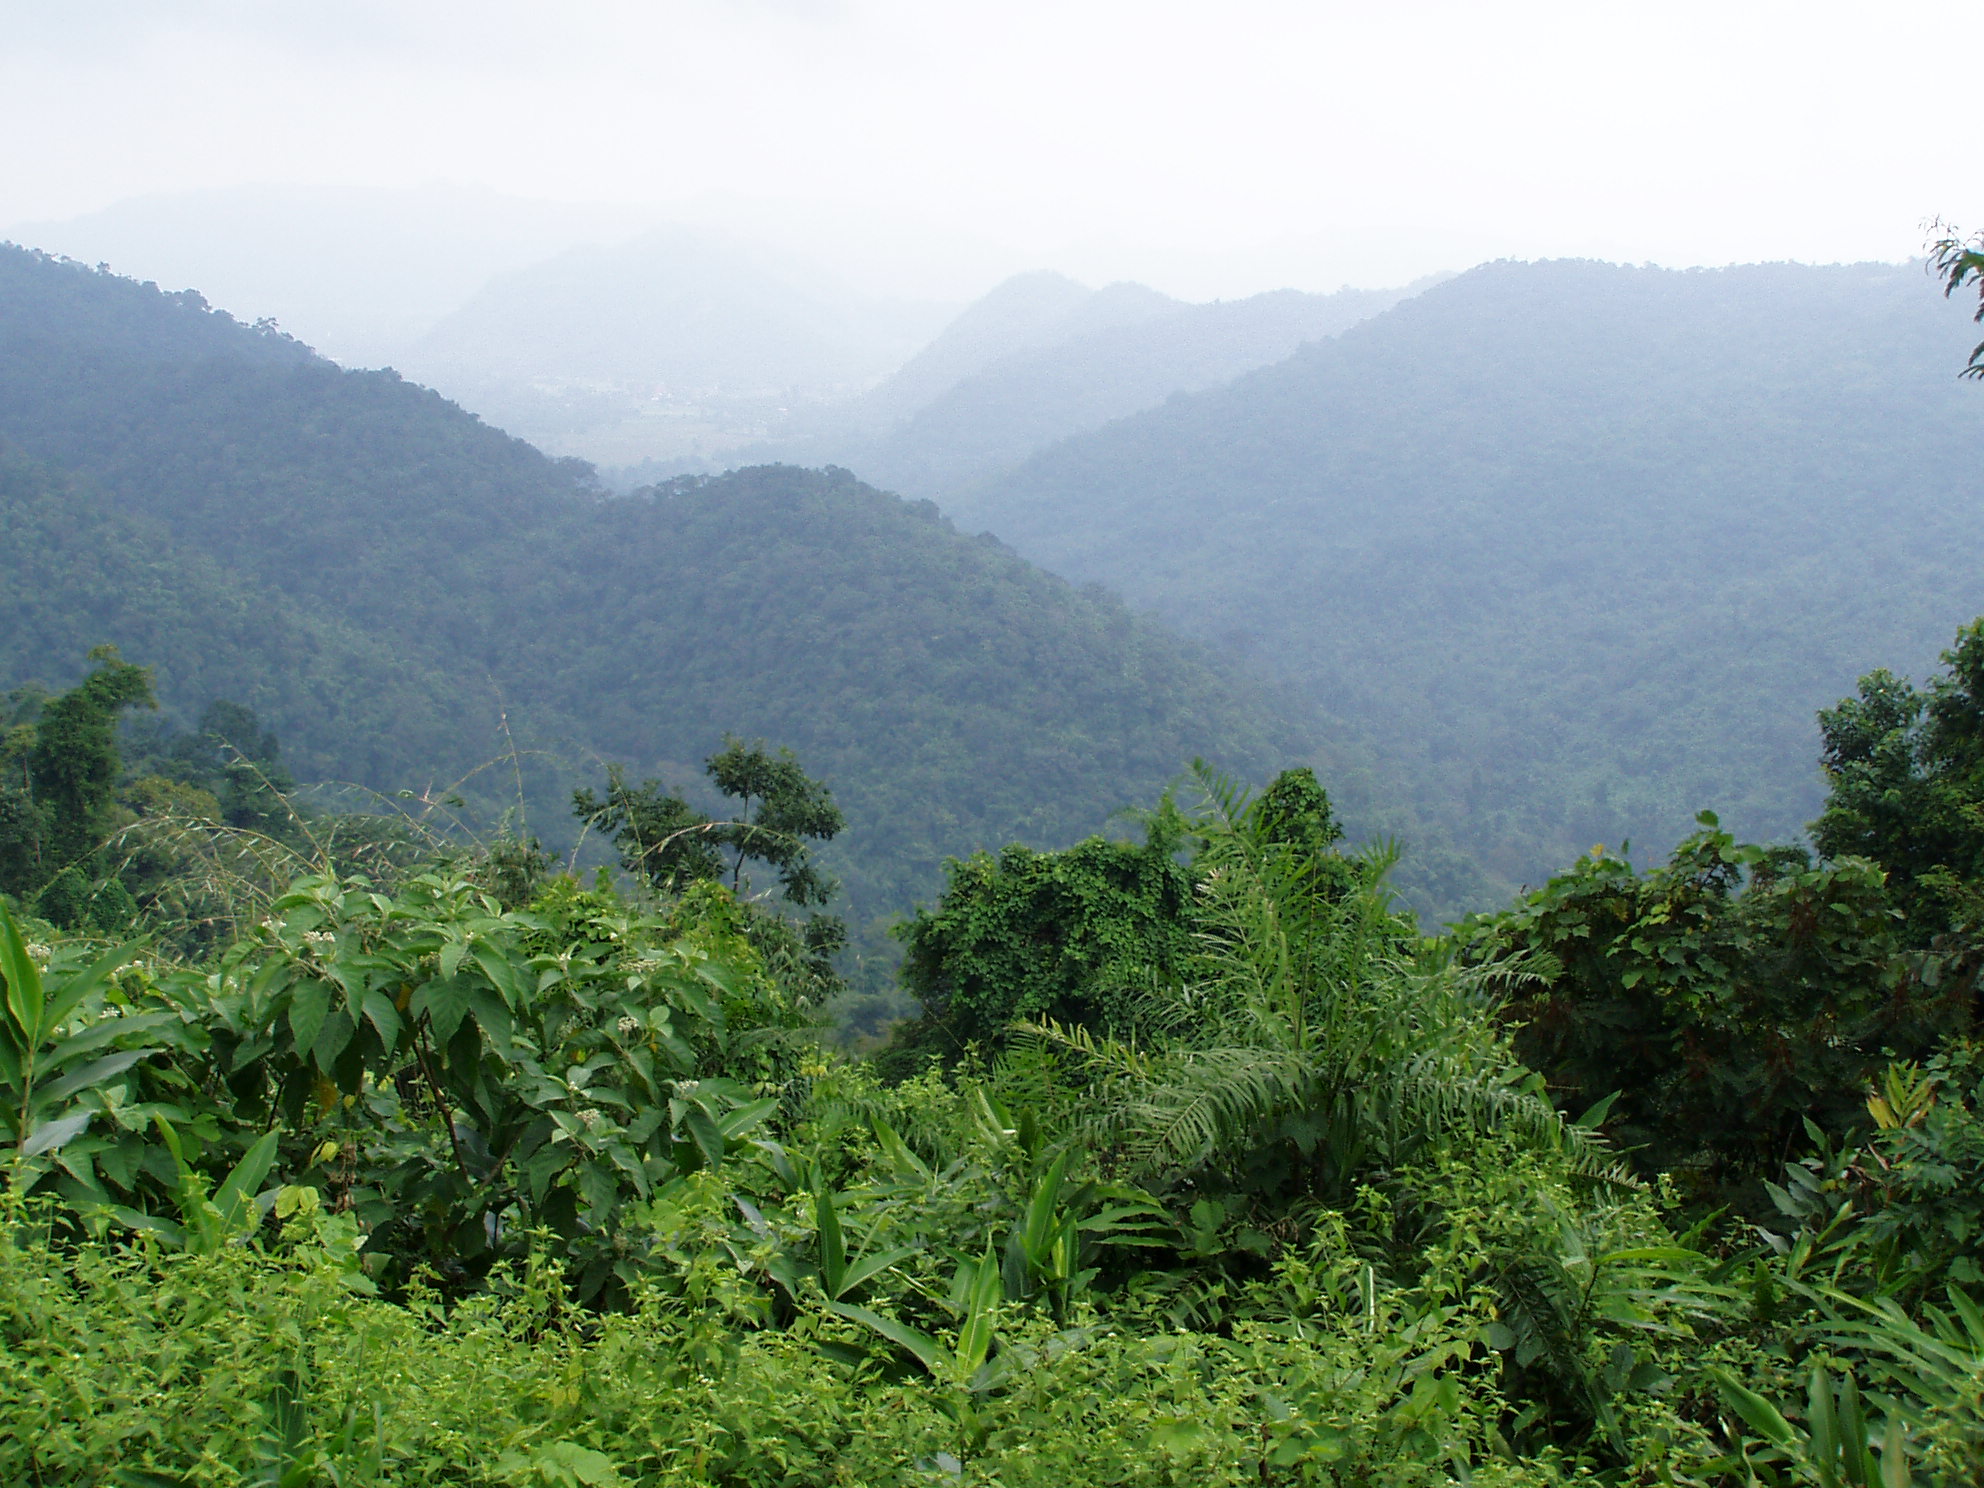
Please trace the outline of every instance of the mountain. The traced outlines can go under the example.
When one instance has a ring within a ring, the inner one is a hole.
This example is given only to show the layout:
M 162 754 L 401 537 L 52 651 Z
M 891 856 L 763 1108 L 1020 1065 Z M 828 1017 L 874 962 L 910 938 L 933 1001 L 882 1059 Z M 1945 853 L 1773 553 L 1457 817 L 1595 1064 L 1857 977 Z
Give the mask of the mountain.
M 943 322 L 949 307 L 860 296 L 798 262 L 713 231 L 675 226 L 611 247 L 582 247 L 497 277 L 402 352 L 397 365 L 511 430 L 565 452 L 624 462 L 650 457 L 713 453 L 779 430 L 791 407 L 853 396 L 900 364 Z
M 1043 574 L 992 539 L 962 537 L 930 505 L 883 495 L 842 471 L 767 467 L 608 500 L 577 462 L 553 460 L 392 373 L 342 370 L 278 334 L 245 326 L 199 301 L 22 249 L 0 249 L 0 439 L 14 451 L 0 474 L 0 561 L 30 580 L 5 600 L 0 686 L 69 680 L 87 643 L 117 641 L 131 661 L 159 661 L 162 702 L 183 718 L 221 694 L 262 710 L 299 775 L 348 779 L 385 790 L 450 782 L 516 743 L 533 825 L 554 840 L 569 829 L 566 794 L 612 759 L 685 786 L 727 730 L 789 745 L 832 785 L 851 823 L 835 854 L 857 920 L 874 920 L 933 890 L 942 857 L 1012 840 L 1063 841 L 1097 829 L 1123 803 L 1148 799 L 1194 755 L 1204 754 L 1251 778 L 1305 752 L 1304 738 L 1262 694 L 1111 597 Z M 468 793 L 499 805 L 511 784 L 485 771 Z
M 14 578 L 0 593 L 0 693 L 30 681 L 62 686 L 74 680 L 88 649 L 109 639 L 154 670 L 160 691 L 186 722 L 209 700 L 226 696 L 282 723 L 292 764 L 312 778 L 425 784 L 440 767 L 462 762 L 460 743 L 464 731 L 491 738 L 498 719 L 488 700 L 441 670 L 416 664 L 380 639 L 326 615 L 302 609 L 177 540 L 169 526 L 0 444 L 0 554 Z
M 1661 852 L 1707 807 L 1748 837 L 1795 835 L 1819 803 L 1814 715 L 1877 664 L 1927 669 L 1960 623 L 1984 609 L 1984 526 L 1977 519 L 1984 397 L 1954 376 L 1974 336 L 1916 268 L 1879 265 L 1672 271 L 1584 262 L 1494 263 L 1451 280 L 1273 366 L 1064 442 L 1004 477 L 954 495 L 946 510 L 1071 579 L 1106 583 L 1196 636 L 1249 658 L 1272 684 L 1358 732 L 1411 800 L 1504 883 L 1537 878 L 1596 840 Z
M 1066 438 L 1158 405 L 1176 394 L 1209 388 L 1292 355 L 1303 344 L 1340 333 L 1424 287 L 1315 295 L 1286 290 L 1194 306 L 1171 302 L 1151 313 L 1100 325 L 1092 313 L 1065 317 L 1055 340 L 1006 352 L 941 390 L 876 442 L 846 457 L 868 477 L 891 488 L 944 501 Z
M 884 428 L 930 404 L 970 377 L 1006 357 L 1073 340 L 1095 330 L 1138 324 L 1181 307 L 1179 302 L 1141 285 L 1122 283 L 1095 290 L 1054 272 L 1037 271 L 1012 276 L 971 304 L 926 345 L 863 399 L 852 416 L 862 424 Z
M 198 285 L 206 297 L 247 321 L 274 318 L 296 336 L 346 365 L 378 366 L 393 361 L 421 332 L 465 302 L 485 282 L 589 241 L 620 241 L 651 225 L 646 214 L 627 209 L 528 200 L 481 188 L 439 185 L 410 189 L 277 185 L 257 185 L 147 195 L 64 221 L 5 224 L 4 236 L 171 288 Z

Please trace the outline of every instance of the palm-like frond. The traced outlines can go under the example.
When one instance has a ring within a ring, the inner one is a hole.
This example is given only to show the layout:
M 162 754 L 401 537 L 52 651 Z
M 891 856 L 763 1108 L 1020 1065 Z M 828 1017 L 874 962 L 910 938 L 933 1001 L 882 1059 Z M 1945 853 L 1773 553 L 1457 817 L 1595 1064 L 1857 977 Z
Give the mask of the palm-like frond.
M 1077 1064 L 1089 1096 L 1085 1135 L 1100 1150 L 1147 1174 L 1235 1163 L 1294 1122 L 1390 1162 L 1463 1132 L 1504 1131 L 1533 1146 L 1570 1152 L 1594 1176 L 1617 1176 L 1594 1137 L 1562 1120 L 1535 1079 L 1519 1067 L 1487 1012 L 1496 994 L 1472 971 L 1443 960 L 1420 961 L 1381 884 L 1390 849 L 1361 865 L 1350 893 L 1327 881 L 1328 864 L 1253 830 L 1253 804 L 1230 780 L 1200 768 L 1205 809 L 1192 825 L 1200 837 L 1199 946 L 1183 991 L 1147 996 L 1138 1022 L 1161 1037 L 1150 1047 L 1044 1021 L 1015 1030 Z

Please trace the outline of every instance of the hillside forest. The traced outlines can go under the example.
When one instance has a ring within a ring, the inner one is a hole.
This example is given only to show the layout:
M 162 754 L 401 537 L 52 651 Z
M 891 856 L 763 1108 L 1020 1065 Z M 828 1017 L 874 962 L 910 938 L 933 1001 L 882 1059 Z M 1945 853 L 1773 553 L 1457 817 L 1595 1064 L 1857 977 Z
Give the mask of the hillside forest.
M 269 326 L 28 249 L 0 249 L 0 539 L 16 581 L 0 599 L 0 1481 L 84 1485 L 1104 1484 L 1975 1485 L 1984 1459 L 1984 602 L 1968 598 L 1961 493 L 1980 394 L 1942 333 L 1984 288 L 1984 244 L 1950 239 L 1905 287 L 1930 308 L 1851 317 L 1902 293 L 1901 275 L 1494 265 L 1405 299 L 1270 366 L 1055 445 L 950 508 L 1011 517 L 1017 550 L 832 465 L 679 476 L 621 495 L 392 373 L 340 369 Z M 1571 321 L 1641 328 L 1612 384 L 1544 374 Z M 1826 457 L 1764 476 L 1708 461 L 1736 419 L 1786 460 L 1806 419 L 1832 426 Z M 1092 580 L 1110 522 L 1155 614 L 1032 565 L 1037 545 Z M 1678 762 L 1587 814 L 1621 747 Z M 1897 595 L 1811 632 L 1809 608 L 1858 602 L 1844 550 Z M 1699 325 L 1756 350 L 1709 398 Z M 1831 383 L 1779 329 L 1785 294 L 1807 339 L 1839 338 Z M 1481 654 L 1471 693 L 1426 660 L 1438 639 Z M 1420 629 L 1353 630 L 1389 583 Z M 1393 396 L 1445 433 L 1409 449 L 1382 404 Z M 1771 552 L 1804 534 L 1775 569 L 1728 552 L 1743 522 Z M 1594 720 L 1665 697 L 1674 716 L 1604 732 Z M 1566 662 L 1614 648 L 1645 692 Z M 1601 602 L 1659 570 L 1672 606 Z M 1557 849 L 1595 821 L 1649 839 Z M 1222 449 L 1231 504 L 1192 504 Z M 1433 334 L 1478 355 L 1415 360 Z M 1533 531 L 1571 532 L 1550 569 Z

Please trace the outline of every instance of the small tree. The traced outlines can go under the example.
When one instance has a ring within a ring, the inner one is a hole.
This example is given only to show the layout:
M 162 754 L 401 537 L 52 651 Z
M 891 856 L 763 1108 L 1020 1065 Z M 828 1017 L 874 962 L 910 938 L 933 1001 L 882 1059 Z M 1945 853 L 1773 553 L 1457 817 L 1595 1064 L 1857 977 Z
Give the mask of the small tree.
M 40 713 L 28 766 L 34 798 L 47 817 L 45 860 L 59 870 L 84 861 L 98 848 L 109 829 L 121 765 L 116 729 L 120 713 L 132 706 L 156 707 L 149 669 L 123 662 L 114 646 L 104 645 L 87 653 L 97 668 L 75 688 L 45 703 Z
M 1822 815 L 1811 825 L 1814 842 L 1827 855 L 1867 857 L 1887 871 L 1890 890 L 1908 918 L 1908 936 L 1919 945 L 1981 921 L 1978 884 L 1984 880 L 1984 618 L 1965 626 L 1942 658 L 1946 670 L 1920 689 L 1882 669 L 1861 678 L 1856 696 L 1820 713 L 1823 766 L 1830 788 Z
M 721 793 L 739 803 L 733 817 L 711 818 L 653 778 L 631 787 L 618 767 L 611 768 L 604 797 L 584 788 L 573 793 L 575 815 L 612 838 L 625 869 L 644 878 L 659 894 L 676 895 L 695 882 L 721 880 L 727 873 L 733 893 L 748 900 L 751 891 L 746 862 L 761 862 L 775 872 L 783 898 L 795 908 L 819 910 L 837 890 L 837 884 L 813 862 L 811 843 L 832 840 L 845 822 L 826 784 L 807 776 L 790 749 L 768 750 L 763 741 L 744 742 L 726 734 L 723 749 L 705 761 L 706 772 Z M 837 916 L 815 912 L 795 926 L 772 912 L 752 916 L 752 941 L 774 966 L 803 975 L 822 996 L 841 989 L 831 963 L 846 941 L 845 925 Z

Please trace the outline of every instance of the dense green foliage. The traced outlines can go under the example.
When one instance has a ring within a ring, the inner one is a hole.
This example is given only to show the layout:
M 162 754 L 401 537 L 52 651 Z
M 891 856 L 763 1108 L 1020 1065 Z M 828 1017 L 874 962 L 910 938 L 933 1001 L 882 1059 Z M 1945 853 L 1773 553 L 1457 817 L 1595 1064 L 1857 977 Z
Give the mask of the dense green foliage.
M 464 734 L 486 733 L 496 719 L 458 678 L 422 670 L 417 661 L 394 656 L 392 644 L 332 615 L 303 613 L 292 603 L 175 538 L 170 523 L 142 516 L 87 485 L 0 446 L 0 550 L 31 579 L 0 591 L 0 679 L 7 689 L 36 681 L 53 686 L 76 680 L 87 652 L 110 637 L 127 657 L 150 668 L 168 717 L 189 723 L 214 697 L 236 698 L 279 723 L 303 777 L 426 783 L 441 761 L 453 762 L 463 751 Z
M 1021 1021 L 1001 1059 L 891 1086 L 814 1048 L 720 882 L 643 903 L 557 879 L 515 910 L 442 870 L 379 884 L 306 878 L 217 960 L 187 968 L 75 943 L 31 944 L 0 914 L 1 1070 L 15 1112 L 0 1241 L 0 1463 L 33 1482 L 623 1484 L 919 1481 L 1070 1483 L 1966 1483 L 1984 1449 L 1984 1321 L 1968 1298 L 1977 1150 L 1976 1055 L 1956 1043 L 1926 1072 L 1889 1071 L 1875 1129 L 1792 1165 L 1778 1231 L 1679 1231 L 1660 1194 L 1627 1178 L 1598 1133 L 1560 1117 L 1494 1018 L 1501 962 L 1470 968 L 1399 923 L 1368 867 L 1344 866 L 1321 788 L 1293 773 L 1255 800 L 1207 775 L 1203 804 L 1153 813 L 1154 840 L 1189 850 L 1189 934 L 1162 979 L 1124 952 L 1126 1030 Z
M 933 887 L 943 857 L 1021 837 L 1050 844 L 1072 840 L 1203 752 L 1235 768 L 1262 769 L 1301 746 L 1262 697 L 1108 598 L 1042 575 L 993 541 L 960 537 L 930 506 L 881 495 L 844 473 L 765 468 L 608 501 L 575 464 L 555 462 L 390 373 L 342 371 L 276 334 L 239 325 L 197 301 L 19 250 L 0 250 L 0 437 L 44 466 L 0 456 L 0 552 L 39 581 L 0 598 L 0 681 L 69 682 L 50 670 L 106 638 L 155 671 L 161 705 L 185 724 L 217 695 L 240 700 L 277 730 L 295 775 L 440 796 L 514 744 L 518 766 L 475 775 L 465 792 L 491 812 L 522 789 L 537 834 L 562 847 L 572 778 L 610 760 L 683 791 L 726 729 L 790 746 L 832 789 L 849 825 L 827 855 L 846 885 L 857 941 L 875 951 L 881 918 Z
M 1903 1206 L 1929 1170 L 1949 1182 L 1961 1168 L 1900 1158 L 1894 1147 L 1912 1148 L 1938 1082 L 1961 1094 L 1973 1083 L 1966 1044 L 1980 1029 L 1978 903 L 1984 860 L 1977 848 L 1979 675 L 1984 629 L 1973 621 L 1944 655 L 1945 670 L 1920 690 L 1883 669 L 1862 677 L 1857 695 L 1820 714 L 1824 771 L 1832 789 L 1811 834 L 1827 857 L 1816 861 L 1804 847 L 1740 845 L 1708 812 L 1666 865 L 1637 873 L 1624 857 L 1598 848 L 1505 911 L 1475 917 L 1458 934 L 1470 959 L 1506 966 L 1522 985 L 1506 1007 L 1517 1028 L 1516 1047 L 1568 1110 L 1593 1109 L 1641 1167 L 1759 1213 L 1778 1169 L 1801 1147 L 1847 1145 L 1867 1124 L 1869 1089 L 1888 1067 L 1888 1107 L 1872 1106 L 1883 1128 L 1904 1128 L 1878 1160 L 1880 1207 Z M 1936 1140 L 1962 1151 L 1968 1126 L 1939 1111 Z M 1914 1063 L 1925 1059 L 1938 1072 L 1925 1086 Z M 1913 1119 L 1883 1117 L 1906 1106 Z
M 897 1059 L 914 1050 L 950 1061 L 970 1047 L 996 1047 L 1013 1023 L 1045 1021 L 1122 1034 L 1135 1034 L 1151 994 L 1175 994 L 1199 927 L 1194 903 L 1210 887 L 1194 853 L 1202 845 L 1168 796 L 1147 821 L 1141 845 L 1094 836 L 1060 852 L 1042 852 L 1017 844 L 949 864 L 944 894 L 934 910 L 920 910 L 896 931 L 908 948 L 901 979 L 923 1008 L 922 1021 L 897 1035 Z M 1350 860 L 1335 849 L 1343 834 L 1326 792 L 1308 767 L 1279 773 L 1249 810 L 1248 825 L 1265 842 L 1296 855 L 1309 890 L 1331 901 L 1369 886 L 1375 865 Z
M 14 717 L 0 750 L 0 892 L 36 900 L 48 916 L 64 926 L 115 926 L 128 920 L 135 905 L 106 869 L 102 850 L 113 824 L 122 763 L 116 735 L 121 714 L 130 707 L 155 706 L 149 673 L 121 660 L 113 646 L 89 654 L 96 666 L 79 685 L 58 697 L 43 699 L 30 690 L 15 695 Z
M 1975 938 L 1982 909 L 1971 886 L 1984 878 L 1984 637 L 1984 624 L 1974 623 L 1960 632 L 1952 649 L 1944 653 L 1945 672 L 1921 690 L 1882 668 L 1861 679 L 1858 695 L 1820 713 L 1824 769 L 1831 788 L 1823 813 L 1813 825 L 1813 840 L 1825 853 L 1862 856 L 1879 865 L 1918 942 L 1933 943 L 1953 935 Z
M 994 1045 L 1016 1018 L 1043 1018 L 1104 1027 L 1121 1024 L 1139 977 L 1174 986 L 1187 944 L 1191 878 L 1161 843 L 1129 844 L 1093 836 L 1060 852 L 1041 852 L 1018 845 L 951 864 L 941 901 L 901 928 L 908 949 L 901 978 L 925 1012 L 916 1043 L 952 1058 L 973 1044 Z
M 1516 1046 L 1531 1065 L 1548 1072 L 1558 1098 L 1576 1110 L 1608 1103 L 1609 1127 L 1649 1173 L 1684 1170 L 1699 1181 L 1731 1185 L 1773 1177 L 1810 1122 L 1837 1134 L 1863 1122 L 1866 1084 L 1896 1051 L 1922 1053 L 1944 1008 L 1906 974 L 1898 914 L 1878 869 L 1860 859 L 1814 865 L 1802 850 L 1738 844 L 1706 816 L 1704 829 L 1677 847 L 1669 863 L 1641 875 L 1617 855 L 1593 854 L 1504 912 L 1474 922 L 1474 954 L 1518 957 L 1534 979 L 1508 1010 L 1522 1024 Z
M 1767 266 L 1680 272 L 1561 262 L 1487 265 L 1431 289 L 1273 367 L 1070 441 L 946 508 L 1057 572 L 1107 584 L 1195 635 L 1246 656 L 1329 719 L 1333 739 L 1355 729 L 1388 770 L 1393 798 L 1410 801 L 1486 872 L 1466 907 L 1485 908 L 1601 841 L 1666 853 L 1706 805 L 1749 841 L 1786 839 L 1816 812 L 1822 787 L 1810 766 L 1808 718 L 1878 664 L 1924 669 L 1957 623 L 1984 608 L 1984 544 L 1970 495 L 1984 449 L 1974 390 L 1949 374 L 1971 338 L 1961 316 L 1913 268 Z

